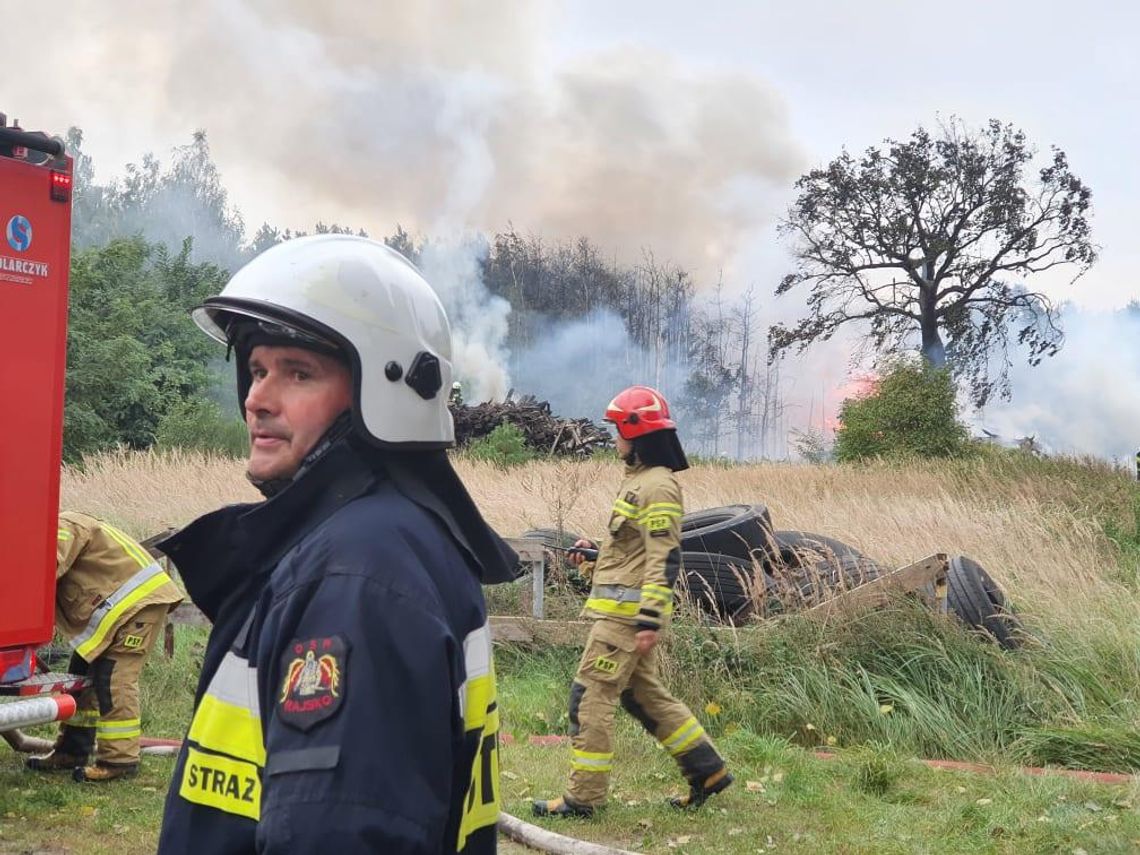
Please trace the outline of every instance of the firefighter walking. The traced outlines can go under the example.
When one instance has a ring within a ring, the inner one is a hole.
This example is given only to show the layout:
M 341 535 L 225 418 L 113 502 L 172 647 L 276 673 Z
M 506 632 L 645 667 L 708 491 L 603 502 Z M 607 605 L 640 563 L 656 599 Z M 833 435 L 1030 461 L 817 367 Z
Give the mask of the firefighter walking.
M 142 546 L 112 525 L 83 514 L 64 511 L 58 516 L 56 626 L 74 650 L 68 671 L 88 676 L 93 684 L 77 698 L 77 713 L 63 725 L 50 753 L 26 760 L 27 769 L 38 771 L 72 771 L 76 781 L 102 782 L 135 775 L 138 770 L 141 734 L 139 680 L 147 655 L 163 629 L 168 612 L 183 599 L 179 589 Z M 94 752 L 95 765 L 86 765 Z
M 583 573 L 592 574 L 592 587 L 584 613 L 594 621 L 570 693 L 569 707 L 572 747 L 570 782 L 563 797 L 533 802 L 534 815 L 590 816 L 605 800 L 613 761 L 614 714 L 619 703 L 673 756 L 689 785 L 688 794 L 669 800 L 677 808 L 698 807 L 710 796 L 725 789 L 734 779 L 693 712 L 672 696 L 660 680 L 655 645 L 673 610 L 673 590 L 681 569 L 680 527 L 683 510 L 681 490 L 674 473 L 689 467 L 665 399 L 653 388 L 633 385 L 616 396 L 606 409 L 604 418 L 617 427 L 617 451 L 626 464 L 625 476 L 614 502 L 606 537 L 594 565 L 582 564 Z M 576 545 L 594 547 L 588 540 Z

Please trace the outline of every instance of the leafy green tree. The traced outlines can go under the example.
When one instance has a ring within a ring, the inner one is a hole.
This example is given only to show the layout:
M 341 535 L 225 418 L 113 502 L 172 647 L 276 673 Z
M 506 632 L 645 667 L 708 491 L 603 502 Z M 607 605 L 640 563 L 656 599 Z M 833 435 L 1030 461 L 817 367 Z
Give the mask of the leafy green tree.
M 158 425 L 175 404 L 203 394 L 211 382 L 208 360 L 215 355 L 214 345 L 195 326 L 188 312 L 206 296 L 220 292 L 227 274 L 211 263 L 190 263 L 191 243 L 187 240 L 177 255 L 137 238 L 112 241 L 105 246 L 75 253 L 71 269 L 64 449 L 67 459 L 76 460 L 84 454 L 119 445 L 140 449 L 152 445 Z
M 240 457 L 247 456 L 249 449 L 248 432 L 245 423 L 238 418 L 235 411 L 225 411 L 216 401 L 195 397 L 173 403 L 157 426 L 155 445 L 161 449 L 183 448 Z
M 872 458 L 913 457 L 950 457 L 965 454 L 969 451 L 968 431 L 959 418 L 955 386 L 948 370 L 913 361 L 895 363 L 879 380 L 875 389 L 868 394 L 847 400 L 841 405 L 834 447 L 835 459 L 841 462 Z
M 966 380 L 975 405 L 982 406 L 995 392 L 1008 396 L 1007 359 L 998 359 L 998 377 L 990 377 L 994 356 L 1005 357 L 1010 329 L 1033 365 L 1058 351 L 1062 342 L 1058 313 L 1046 295 L 1025 288 L 1024 281 L 1048 270 L 1082 275 L 1097 259 L 1089 223 L 1091 191 L 1071 170 L 1065 153 L 1055 148 L 1044 166 L 1033 170 L 1034 150 L 1022 132 L 995 120 L 976 132 L 954 118 L 935 135 L 920 127 L 906 141 L 889 140 L 857 157 L 845 152 L 825 167 L 810 171 L 795 184 L 799 194 L 780 227 L 792 239 L 797 264 L 777 288 L 777 295 L 806 287 L 808 315 L 792 326 L 775 325 L 770 334 L 773 355 L 828 339 L 842 326 L 856 321 L 869 323 L 871 345 L 881 354 L 901 354 L 918 341 L 923 358 L 934 367 L 949 364 L 956 375 Z

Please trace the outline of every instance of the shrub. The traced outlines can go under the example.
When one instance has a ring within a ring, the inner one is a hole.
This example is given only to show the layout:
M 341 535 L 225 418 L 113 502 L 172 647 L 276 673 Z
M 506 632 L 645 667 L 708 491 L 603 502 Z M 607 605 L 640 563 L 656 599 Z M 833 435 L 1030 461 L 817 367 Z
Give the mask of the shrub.
M 860 397 L 848 399 L 841 405 L 834 449 L 836 459 L 841 462 L 872 458 L 911 457 L 929 458 L 962 456 L 970 452 L 967 427 L 959 420 L 955 389 L 949 371 L 901 361 L 894 365 L 879 381 L 874 391 Z
M 525 436 L 519 427 L 509 423 L 503 423 L 495 427 L 489 434 L 470 443 L 467 448 L 467 453 L 472 459 L 491 463 L 503 469 L 524 464 L 534 459 L 536 455 L 526 443 Z
M 247 429 L 244 423 L 235 417 L 228 417 L 215 402 L 202 398 L 189 398 L 174 405 L 161 420 L 156 431 L 156 446 L 161 449 L 181 448 L 241 457 L 247 456 L 249 450 Z

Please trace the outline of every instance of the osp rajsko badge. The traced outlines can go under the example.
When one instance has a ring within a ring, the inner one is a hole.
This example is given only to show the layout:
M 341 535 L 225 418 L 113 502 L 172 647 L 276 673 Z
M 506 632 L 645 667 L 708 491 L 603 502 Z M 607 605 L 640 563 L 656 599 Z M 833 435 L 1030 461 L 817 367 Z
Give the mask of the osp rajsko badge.
M 291 641 L 282 658 L 282 683 L 278 697 L 278 716 L 284 723 L 305 731 L 336 714 L 342 705 L 346 687 L 345 675 L 349 645 L 341 635 Z

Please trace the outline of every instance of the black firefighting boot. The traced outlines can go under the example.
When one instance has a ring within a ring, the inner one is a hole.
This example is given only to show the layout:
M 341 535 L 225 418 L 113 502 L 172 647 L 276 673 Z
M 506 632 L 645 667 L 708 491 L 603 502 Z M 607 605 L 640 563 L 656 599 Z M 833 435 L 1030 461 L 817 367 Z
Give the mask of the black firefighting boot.
M 71 771 L 83 766 L 88 761 L 88 755 L 70 754 L 57 748 L 45 755 L 29 757 L 25 761 L 25 768 L 32 771 L 47 772 Z
M 64 725 L 55 739 L 53 748 L 46 755 L 29 757 L 25 761 L 25 768 L 40 772 L 71 771 L 86 764 L 94 748 L 94 728 L 81 728 Z
M 539 817 L 550 816 L 579 817 L 588 818 L 593 816 L 595 809 L 591 806 L 574 803 L 564 797 L 560 797 L 552 800 L 534 800 L 532 804 L 532 815 Z
M 711 796 L 721 792 L 729 786 L 734 780 L 733 776 L 728 772 L 727 768 L 722 766 L 718 771 L 701 780 L 691 780 L 689 795 L 670 798 L 668 804 L 679 809 L 698 808 Z
M 137 776 L 139 769 L 139 764 L 109 764 L 97 763 L 93 766 L 80 767 L 73 770 L 73 778 L 76 782 L 85 783 L 103 783 L 115 780 L 129 779 Z

